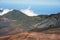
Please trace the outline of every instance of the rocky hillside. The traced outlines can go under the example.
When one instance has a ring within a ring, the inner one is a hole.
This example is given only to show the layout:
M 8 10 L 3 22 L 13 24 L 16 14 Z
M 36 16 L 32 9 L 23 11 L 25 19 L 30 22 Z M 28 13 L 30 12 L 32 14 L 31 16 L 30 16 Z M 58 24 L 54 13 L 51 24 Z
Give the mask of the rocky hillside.
M 38 16 L 32 17 L 26 15 L 20 11 L 18 10 L 15 10 L 11 11 L 7 13 L 4 15 L 2 16 L 9 19 L 10 20 L 12 20 L 12 24 L 15 26 L 22 28 L 26 30 L 27 28 L 27 30 L 30 29 L 30 28 L 32 25 L 37 23 L 43 20 L 44 19 L 46 18 L 42 17 L 42 18 Z
M 23 31 L 26 31 L 30 29 L 31 27 L 31 25 L 35 24 L 43 20 L 45 18 L 41 18 L 37 16 L 33 17 L 30 17 L 26 15 L 18 10 L 12 10 L 14 11 L 9 11 L 9 12 L 1 16 L 0 17 L 0 36 L 9 35 L 19 33 Z
M 47 18 L 40 22 L 33 25 L 31 25 L 35 28 L 47 28 L 56 26 L 60 26 L 60 13 L 56 14 L 52 14 L 47 17 Z
M 56 37 L 57 38 L 56 40 L 59 39 L 59 36 L 60 36 L 60 31 L 59 30 L 60 30 L 60 13 L 57 13 L 57 14 L 51 14 L 51 15 L 38 15 L 38 16 L 33 16 L 33 17 L 28 16 L 17 10 L 14 10 L 9 12 L 2 16 L 0 16 L 0 36 L 2 36 L 2 37 L 0 37 L 1 38 L 1 40 L 5 40 L 5 39 L 8 40 L 9 39 L 9 40 L 18 40 L 19 39 L 19 40 L 29 40 L 29 38 L 32 40 L 35 40 L 36 39 L 36 40 L 40 40 L 42 35 L 43 40 L 44 40 L 44 38 L 47 38 L 48 37 L 48 39 L 51 39 L 50 35 L 54 37 L 52 39 L 54 39 L 55 40 L 54 38 Z M 31 36 L 32 35 L 32 37 L 29 37 L 29 35 Z M 45 37 L 45 35 L 48 35 Z M 41 35 L 41 34 L 43 34 Z M 53 36 L 53 35 L 55 35 Z M 2 39 L 2 38 L 4 38 Z M 56 29 L 56 30 L 55 30 Z M 27 31 L 27 32 L 26 31 Z M 27 33 L 27 34 L 26 34 Z M 34 35 L 33 34 L 34 34 Z M 58 34 L 59 34 L 59 35 Z M 22 35 L 22 36 L 21 36 Z M 27 36 L 26 35 L 27 35 Z M 39 35 L 39 36 L 38 36 Z M 54 36 L 55 36 L 55 37 Z M 57 37 L 56 36 L 57 36 Z M 58 38 L 57 37 L 58 37 Z M 32 38 L 32 39 L 31 38 Z M 47 39 L 46 40 L 47 40 Z
M 18 33 L 22 32 L 22 28 L 20 28 L 16 26 L 12 26 L 12 21 L 7 18 L 1 17 L 0 15 L 0 36 L 9 35 Z

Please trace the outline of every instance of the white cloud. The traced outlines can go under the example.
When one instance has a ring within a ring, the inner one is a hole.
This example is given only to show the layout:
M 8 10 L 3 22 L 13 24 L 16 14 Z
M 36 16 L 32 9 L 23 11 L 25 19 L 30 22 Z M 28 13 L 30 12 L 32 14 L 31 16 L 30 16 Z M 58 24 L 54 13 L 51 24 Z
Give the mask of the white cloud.
M 29 16 L 35 16 L 39 15 L 35 13 L 31 10 L 29 9 L 31 8 L 28 8 L 24 10 L 22 8 L 21 10 L 23 13 Z
M 10 11 L 12 11 L 12 8 L 11 10 L 7 9 L 3 9 L 3 12 L 0 13 L 0 17 L 1 16 L 9 12 Z
M 37 16 L 37 14 L 36 14 L 31 10 L 29 9 L 32 7 L 27 7 L 29 8 L 22 10 L 24 9 L 19 10 L 21 11 L 25 14 L 29 16 Z M 8 12 L 14 10 L 12 9 L 6 9 L 0 8 L 0 10 L 2 10 L 4 11 L 0 13 L 0 17 L 1 16 L 8 13 Z

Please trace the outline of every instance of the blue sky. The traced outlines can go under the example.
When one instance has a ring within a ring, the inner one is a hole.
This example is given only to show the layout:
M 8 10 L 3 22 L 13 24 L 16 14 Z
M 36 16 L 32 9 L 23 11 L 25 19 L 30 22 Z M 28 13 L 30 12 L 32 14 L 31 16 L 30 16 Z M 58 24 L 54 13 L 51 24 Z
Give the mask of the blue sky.
M 60 0 L 0 0 L 0 8 L 4 8 L 7 9 L 5 8 L 12 9 L 18 9 L 16 10 L 27 9 L 29 7 L 31 7 L 31 10 L 35 12 L 37 14 L 49 14 L 56 13 L 60 12 Z

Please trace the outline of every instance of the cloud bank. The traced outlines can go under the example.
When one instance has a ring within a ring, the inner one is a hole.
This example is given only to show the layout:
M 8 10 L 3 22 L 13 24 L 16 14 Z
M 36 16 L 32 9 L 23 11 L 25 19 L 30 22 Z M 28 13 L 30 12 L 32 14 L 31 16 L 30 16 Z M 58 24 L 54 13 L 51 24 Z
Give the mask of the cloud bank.
M 22 9 L 19 11 L 21 11 L 25 14 L 29 16 L 37 16 L 39 14 L 34 13 L 31 9 L 30 11 L 30 7 L 26 9 Z
M 10 11 L 12 11 L 12 8 L 11 10 L 7 9 L 0 8 L 0 10 L 2 10 L 4 11 L 0 13 L 0 17 L 1 16 L 9 12 Z

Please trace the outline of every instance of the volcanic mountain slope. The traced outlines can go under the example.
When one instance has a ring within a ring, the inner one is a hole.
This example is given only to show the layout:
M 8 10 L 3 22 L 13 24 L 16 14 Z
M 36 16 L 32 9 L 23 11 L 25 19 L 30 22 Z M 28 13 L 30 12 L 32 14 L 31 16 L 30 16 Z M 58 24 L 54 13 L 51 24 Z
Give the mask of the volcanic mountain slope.
M 41 17 L 43 18 L 37 16 L 35 17 L 31 17 L 26 15 L 20 11 L 18 10 L 15 10 L 11 11 L 4 15 L 2 16 L 11 20 L 12 20 L 13 23 L 11 23 L 15 26 L 17 26 L 26 30 L 27 28 L 28 30 L 31 26 L 32 25 L 37 23 L 43 20 L 45 18 Z M 29 26 L 30 26 L 30 27 L 29 28 Z
M 38 32 L 51 33 L 56 33 L 60 34 L 60 30 L 59 32 L 60 28 L 60 13 L 56 14 L 53 14 L 48 16 L 48 18 L 39 23 L 38 23 L 32 26 L 34 27 L 30 30 L 28 30 L 34 32 Z
M 18 21 L 19 19 L 19 21 L 23 19 L 24 21 L 24 18 L 28 17 L 27 16 L 21 12 L 16 10 L 17 11 L 14 10 L 12 11 L 11 11 L 1 16 L 0 17 L 0 36 L 9 35 L 18 33 L 22 32 L 22 28 L 21 28 L 17 26 L 13 25 L 13 22 L 14 24 L 16 19 Z
M 12 10 L 14 11 L 11 11 L 6 14 L 2 16 L 0 16 L 0 37 L 1 35 L 0 40 L 60 40 L 60 30 L 59 32 L 60 28 L 60 13 L 50 15 L 44 16 L 46 15 L 41 16 L 43 15 L 39 16 L 30 17 L 17 10 Z M 27 31 L 27 32 L 23 32 L 23 31 Z M 28 28 L 28 31 L 27 30 Z
M 39 15 L 39 16 L 34 16 L 34 17 L 31 17 L 26 15 L 23 13 L 17 10 L 14 10 L 7 13 L 6 14 L 0 17 L 1 20 L 0 20 L 0 33 L 1 35 L 9 35 L 9 34 L 15 34 L 21 32 L 21 31 L 31 31 L 32 30 L 32 31 L 35 31 L 35 30 L 33 30 L 33 29 L 37 28 L 36 29 L 39 28 L 41 30 L 41 29 L 43 30 L 47 28 L 47 29 L 51 27 L 60 25 L 60 13 L 54 14 L 53 15 Z M 36 28 L 36 27 L 38 27 Z M 20 30 L 18 31 L 18 30 Z M 43 29 L 42 28 L 43 28 Z
M 31 17 L 30 17 L 21 12 L 17 10 L 12 10 L 14 11 L 11 11 L 1 16 L 0 17 L 0 36 L 8 35 L 13 34 L 19 33 L 23 31 L 27 31 L 28 28 L 28 31 L 31 27 L 31 25 L 35 24 L 43 20 L 45 18 L 37 17 L 39 16 Z
M 44 20 L 34 25 L 31 25 L 35 28 L 47 28 L 57 26 L 57 27 L 60 26 L 60 13 L 56 14 L 49 15 L 45 20 Z

